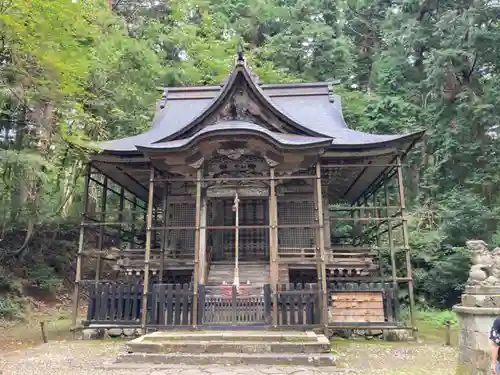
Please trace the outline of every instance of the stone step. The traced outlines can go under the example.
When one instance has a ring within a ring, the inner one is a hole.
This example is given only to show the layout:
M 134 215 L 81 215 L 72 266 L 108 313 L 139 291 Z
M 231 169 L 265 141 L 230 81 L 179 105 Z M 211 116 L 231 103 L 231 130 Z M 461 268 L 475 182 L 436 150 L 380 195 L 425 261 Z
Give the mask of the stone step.
M 141 337 L 135 340 L 137 342 L 160 342 L 199 341 L 228 341 L 233 342 L 238 341 L 274 342 L 314 342 L 329 343 L 324 335 L 319 335 L 312 331 L 302 332 L 257 331 L 250 331 L 246 330 L 236 331 L 215 331 L 209 330 L 207 331 L 174 331 L 170 332 L 162 331 L 155 332 Z
M 331 366 L 335 364 L 331 355 L 329 341 L 323 334 L 317 334 L 312 331 L 270 331 L 266 330 L 252 331 L 247 330 L 219 331 L 205 330 L 207 331 L 163 331 L 151 333 L 131 341 L 127 343 L 127 354 L 122 355 L 117 358 L 115 365 L 126 364 L 171 365 L 171 364 L 200 365 L 218 364 L 227 365 L 245 364 L 252 365 L 260 364 L 275 365 L 326 366 Z
M 165 353 L 163 354 L 173 353 L 248 353 L 329 353 L 329 343 L 311 342 L 268 342 L 262 343 L 255 341 L 189 341 L 137 342 L 133 341 L 127 344 L 129 351 L 135 353 Z
M 334 357 L 328 353 L 315 354 L 301 353 L 216 353 L 203 353 L 199 354 L 187 353 L 155 354 L 145 353 L 132 353 L 118 356 L 115 363 L 109 367 L 120 368 L 120 364 L 129 364 L 170 365 L 174 364 L 191 365 L 211 365 L 215 364 L 220 365 L 257 365 L 280 366 L 284 365 L 301 366 L 334 366 L 335 362 Z

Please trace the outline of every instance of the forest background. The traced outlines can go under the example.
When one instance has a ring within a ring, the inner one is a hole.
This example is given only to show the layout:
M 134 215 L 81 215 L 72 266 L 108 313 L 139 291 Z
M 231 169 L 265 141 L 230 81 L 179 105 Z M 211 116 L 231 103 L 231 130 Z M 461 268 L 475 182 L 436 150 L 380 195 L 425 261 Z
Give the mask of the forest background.
M 469 257 L 463 246 L 468 239 L 482 239 L 492 246 L 500 245 L 500 1 L 494 0 L 117 0 L 0 0 L 0 318 L 20 318 L 27 285 L 54 294 L 71 284 L 83 190 L 82 174 L 85 161 L 83 149 L 68 146 L 92 140 L 103 140 L 135 134 L 148 128 L 159 95 L 158 86 L 219 84 L 234 64 L 236 45 L 243 40 L 246 58 L 264 83 L 339 80 L 343 83 L 335 90 L 342 95 L 345 119 L 350 127 L 373 133 L 403 133 L 426 128 L 425 140 L 406 162 L 405 177 L 416 293 L 420 307 L 446 309 L 457 302 L 467 277 Z

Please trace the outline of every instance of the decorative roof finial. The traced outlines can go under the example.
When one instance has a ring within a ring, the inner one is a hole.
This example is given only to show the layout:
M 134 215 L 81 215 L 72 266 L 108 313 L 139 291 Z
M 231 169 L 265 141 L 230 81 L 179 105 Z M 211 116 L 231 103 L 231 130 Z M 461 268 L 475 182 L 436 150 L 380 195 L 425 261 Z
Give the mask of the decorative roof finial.
M 238 43 L 237 48 L 237 63 L 244 62 L 243 45 L 241 39 Z

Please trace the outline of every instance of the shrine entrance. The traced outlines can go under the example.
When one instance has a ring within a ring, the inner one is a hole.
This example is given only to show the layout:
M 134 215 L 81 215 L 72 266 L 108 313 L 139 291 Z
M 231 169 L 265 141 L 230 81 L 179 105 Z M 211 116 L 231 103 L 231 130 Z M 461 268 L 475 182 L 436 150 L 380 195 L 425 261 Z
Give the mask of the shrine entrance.
M 269 216 L 268 199 L 259 197 L 240 197 L 238 207 L 238 237 L 239 261 L 243 262 L 248 261 L 268 261 L 269 257 Z M 221 229 L 209 229 L 207 235 L 207 244 L 212 252 L 212 261 L 234 261 L 236 249 L 236 214 L 234 206 L 234 198 L 212 198 L 209 202 L 211 208 L 208 216 L 209 227 L 221 227 Z

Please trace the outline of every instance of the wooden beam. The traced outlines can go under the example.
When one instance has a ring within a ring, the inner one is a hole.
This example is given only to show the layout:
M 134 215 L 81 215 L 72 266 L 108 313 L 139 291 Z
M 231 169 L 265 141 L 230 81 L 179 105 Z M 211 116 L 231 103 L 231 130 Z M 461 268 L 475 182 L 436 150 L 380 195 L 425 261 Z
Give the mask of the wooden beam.
M 104 175 L 104 181 L 102 187 L 101 205 L 100 210 L 102 212 L 101 217 L 101 221 L 99 224 L 99 229 L 98 250 L 102 251 L 104 243 L 105 227 L 105 214 L 107 205 L 108 185 L 108 177 Z M 102 267 L 100 254 L 97 258 L 95 280 L 99 282 Z
M 201 209 L 202 178 L 203 176 L 202 169 L 198 169 L 196 174 L 197 178 L 196 185 L 196 195 L 195 202 L 196 200 L 195 233 L 195 244 L 194 259 L 193 282 L 193 290 L 194 294 L 193 299 L 193 327 L 196 327 L 198 319 L 198 303 L 199 269 L 200 243 Z
M 147 307 L 149 288 L 149 277 L 150 265 L 152 230 L 151 230 L 153 214 L 154 192 L 154 181 L 155 169 L 151 166 L 150 173 L 150 178 L 148 196 L 148 205 L 146 217 L 146 241 L 145 245 L 144 266 L 144 280 L 142 300 L 141 323 L 141 327 L 143 331 L 143 334 L 146 334 L 147 322 Z
M 402 169 L 401 162 L 401 158 L 399 155 L 397 158 L 398 167 L 397 168 L 399 194 L 399 198 L 401 209 L 400 209 L 402 221 L 402 233 L 405 253 L 406 267 L 408 282 L 408 288 L 410 303 L 410 317 L 411 323 L 414 328 L 415 334 L 417 330 L 416 324 L 414 291 L 413 287 L 412 270 L 410 249 L 409 245 L 408 230 L 407 220 L 405 216 L 406 208 L 405 202 L 404 187 Z
M 393 235 L 392 228 L 393 230 L 392 222 L 388 220 L 388 227 L 387 229 L 389 246 L 391 263 L 392 272 L 393 286 L 397 295 L 398 286 L 396 281 L 397 277 L 397 270 L 395 253 Z M 384 181 L 384 193 L 386 206 L 389 207 L 390 203 L 389 192 L 387 178 Z M 389 219 L 388 216 L 388 209 L 386 209 L 386 218 Z
M 323 206 L 322 186 L 321 175 L 321 165 L 319 161 L 316 165 L 316 199 L 317 215 L 319 227 L 318 228 L 319 252 L 320 258 L 319 262 L 320 274 L 318 278 L 318 282 L 321 286 L 321 291 L 322 295 L 321 300 L 321 305 L 322 311 L 321 318 L 321 322 L 326 328 L 328 324 L 328 298 L 326 278 L 325 255 L 324 225 Z
M 381 250 L 381 242 L 380 227 L 380 223 L 376 223 L 376 231 L 375 236 L 376 240 L 377 252 L 379 264 L 380 272 L 380 276 L 385 279 L 385 273 L 383 269 L 383 260 Z M 375 210 L 375 215 L 378 219 L 380 216 L 380 210 L 378 207 L 377 196 L 377 194 L 373 194 L 373 206 L 378 208 Z
M 164 183 L 162 207 L 163 213 L 162 211 L 163 219 L 163 227 L 164 227 L 161 231 L 161 249 L 160 272 L 160 283 L 164 282 L 163 281 L 164 267 L 165 257 L 165 251 L 167 243 L 168 238 L 167 237 L 167 232 L 166 228 L 168 227 L 169 222 L 168 218 L 169 212 L 167 203 L 168 197 L 168 183 Z
M 201 201 L 200 211 L 200 215 L 199 238 L 200 236 L 199 243 L 199 283 L 205 286 L 207 274 L 207 250 L 206 252 L 207 229 L 205 228 L 207 223 L 207 214 L 208 216 L 207 207 L 207 198 L 206 194 L 202 194 Z
M 270 184 L 269 207 L 269 230 L 270 252 L 270 282 L 272 290 L 273 306 L 272 314 L 273 326 L 278 326 L 278 306 L 277 306 L 279 269 L 278 252 L 278 233 L 277 204 L 275 172 L 274 167 L 270 167 Z
M 78 317 L 79 304 L 80 284 L 82 277 L 82 259 L 84 247 L 85 225 L 80 225 L 79 245 L 78 248 L 76 270 L 75 280 L 73 294 L 73 305 L 72 326 L 75 330 Z M 86 212 L 88 207 L 88 195 L 90 179 L 90 164 L 87 164 L 85 177 L 83 197 L 83 211 Z M 81 224 L 83 224 L 85 219 L 82 215 Z

